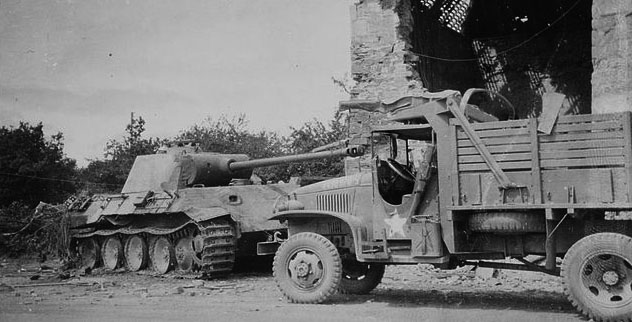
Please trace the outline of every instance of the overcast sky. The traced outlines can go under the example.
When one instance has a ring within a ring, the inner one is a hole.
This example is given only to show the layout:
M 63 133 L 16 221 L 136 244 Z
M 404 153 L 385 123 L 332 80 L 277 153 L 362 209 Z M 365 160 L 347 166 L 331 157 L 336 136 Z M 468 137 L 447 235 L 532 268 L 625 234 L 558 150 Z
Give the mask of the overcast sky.
M 222 114 L 230 116 L 245 113 L 253 130 L 265 129 L 287 134 L 290 126 L 298 126 L 314 118 L 326 121 L 333 115 L 338 101 L 349 98 L 331 82 L 331 77 L 343 78 L 350 68 L 350 39 L 349 2 L 342 0 L 190 0 L 162 1 L 89 0 L 39 1 L 1 0 L 0 5 L 0 126 L 16 125 L 20 121 L 43 122 L 46 133 L 64 132 L 67 155 L 85 166 L 85 158 L 100 157 L 109 138 L 121 139 L 132 112 L 146 119 L 147 136 L 169 137 L 209 116 L 216 118 Z

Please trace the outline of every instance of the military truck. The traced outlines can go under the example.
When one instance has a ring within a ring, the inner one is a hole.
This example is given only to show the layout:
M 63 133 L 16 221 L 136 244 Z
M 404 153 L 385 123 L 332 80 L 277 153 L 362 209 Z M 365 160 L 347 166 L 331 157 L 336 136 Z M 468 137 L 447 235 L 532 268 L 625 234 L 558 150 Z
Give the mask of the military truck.
M 157 154 L 140 156 L 136 158 L 121 193 L 108 195 L 98 195 L 73 199 L 68 204 L 70 215 L 72 239 L 83 266 L 91 268 L 102 265 L 111 270 L 124 267 L 133 272 L 149 266 L 157 273 L 163 274 L 175 267 L 182 272 L 200 271 L 208 275 L 230 272 L 233 268 L 236 258 L 256 257 L 256 243 L 286 234 L 285 225 L 265 220 L 276 200 L 300 186 L 295 183 L 262 184 L 254 185 L 250 180 L 253 168 L 278 164 L 363 153 L 355 147 L 348 146 L 306 154 L 254 160 L 243 154 L 222 154 L 200 151 L 196 146 L 181 142 L 170 147 L 160 149 Z
M 462 95 L 454 91 L 419 97 L 405 97 L 392 104 L 366 101 L 353 101 L 341 103 L 344 108 L 370 108 L 388 112 L 394 123 L 373 128 L 368 143 L 372 152 L 371 170 L 298 188 L 277 205 L 271 218 L 288 224 L 289 238 L 281 243 L 263 242 L 259 244 L 259 254 L 275 253 L 273 272 L 278 288 L 289 301 L 299 303 L 317 303 L 327 300 L 338 291 L 353 294 L 368 293 L 380 283 L 386 265 L 426 263 L 450 270 L 462 265 L 545 272 L 562 277 L 567 298 L 584 314 L 599 321 L 615 321 L 632 319 L 632 135 L 631 113 L 559 116 L 549 131 L 538 131 L 538 119 L 500 120 L 468 103 L 471 95 L 484 90 L 470 89 Z M 543 258 L 544 264 L 528 260 L 535 257 Z M 564 257 L 560 266 L 556 262 L 557 257 Z

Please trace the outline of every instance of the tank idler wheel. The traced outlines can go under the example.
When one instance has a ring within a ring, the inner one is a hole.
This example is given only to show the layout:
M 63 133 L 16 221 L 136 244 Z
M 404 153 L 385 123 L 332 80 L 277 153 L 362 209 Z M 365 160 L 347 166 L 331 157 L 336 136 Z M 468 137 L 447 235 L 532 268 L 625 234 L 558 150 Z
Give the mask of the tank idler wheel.
M 101 251 L 101 255 L 103 262 L 105 268 L 111 270 L 121 267 L 123 262 L 123 246 L 120 239 L 116 236 L 110 236 L 105 239 Z
M 185 273 L 190 272 L 199 264 L 199 260 L 196 255 L 193 238 L 189 236 L 187 236 L 178 240 L 175 247 L 175 253 L 177 264 L 178 270 Z
M 173 246 L 171 242 L 167 238 L 163 236 L 159 236 L 153 240 L 151 244 L 149 253 L 152 266 L 153 270 L 158 273 L 164 274 L 170 271 L 174 266 L 176 262 L 175 251 Z
M 377 263 L 362 263 L 353 259 L 351 260 L 343 260 L 343 269 L 340 287 L 341 293 L 350 294 L 367 294 L 373 290 L 382 280 L 385 270 L 385 265 Z
M 336 247 L 327 239 L 321 235 L 309 232 L 304 232 L 293 235 L 280 246 L 275 256 L 273 266 L 273 274 L 278 287 L 287 299 L 295 303 L 321 303 L 336 293 L 340 284 L 342 268 L 341 259 Z
M 94 237 L 87 238 L 82 238 L 78 240 L 77 248 L 77 252 L 82 267 L 90 268 L 91 269 L 96 267 L 99 262 L 100 252 L 100 248 L 98 243 Z
M 146 267 L 148 259 L 148 247 L 143 237 L 139 235 L 133 235 L 128 238 L 125 244 L 124 252 L 125 258 L 126 266 L 129 271 L 137 271 L 142 269 Z
M 575 307 L 590 318 L 597 321 L 632 321 L 632 238 L 623 234 L 613 233 L 598 233 L 582 238 L 569 249 L 564 258 L 561 269 L 564 285 L 564 292 Z

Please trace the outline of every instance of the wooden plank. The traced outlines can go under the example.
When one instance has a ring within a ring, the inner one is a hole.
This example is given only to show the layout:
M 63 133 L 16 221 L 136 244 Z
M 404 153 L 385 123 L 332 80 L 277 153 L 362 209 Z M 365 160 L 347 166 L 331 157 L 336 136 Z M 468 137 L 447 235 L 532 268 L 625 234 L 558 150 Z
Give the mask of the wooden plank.
M 541 160 L 541 168 L 556 167 L 588 167 L 611 166 L 625 166 L 625 158 L 622 156 L 618 157 L 600 157 L 594 158 L 572 159 Z
M 476 132 L 471 126 L 467 119 L 454 101 L 448 101 L 447 107 L 456 119 L 457 118 L 461 126 L 468 136 L 470 142 L 472 142 L 486 162 L 491 171 L 498 182 L 501 188 L 506 189 L 504 188 L 514 187 L 515 183 L 511 182 L 500 166 L 496 162 L 483 141 L 476 133 Z M 456 152 L 455 148 L 454 152 Z
M 587 114 L 575 115 L 559 116 L 557 124 L 579 123 L 583 122 L 587 123 L 596 122 L 607 121 L 621 119 L 625 113 L 630 113 L 629 112 L 623 113 L 601 114 Z
M 471 127 L 476 130 L 499 129 L 509 128 L 516 127 L 525 127 L 529 121 L 526 120 L 511 120 L 507 121 L 490 122 L 478 123 L 470 123 Z M 459 126 L 461 124 L 455 119 L 450 119 L 450 125 L 455 125 Z
M 563 124 L 559 124 L 555 126 L 553 130 L 555 133 L 566 132 L 580 131 L 595 130 L 618 130 L 622 128 L 622 125 L 619 119 L 606 122 L 590 123 L 581 123 Z
M 540 157 L 542 160 L 551 159 L 562 159 L 583 158 L 617 156 L 624 156 L 624 150 L 621 146 L 617 148 L 595 149 L 572 150 L 554 151 L 540 151 Z
M 518 135 L 524 135 L 528 134 L 528 130 L 525 128 L 512 128 L 510 129 L 500 129 L 490 130 L 476 131 L 477 135 L 481 138 L 498 137 L 506 137 Z M 458 139 L 464 139 L 468 138 L 465 132 L 462 131 L 458 131 Z
M 522 161 L 520 162 L 503 162 L 499 163 L 500 168 L 504 170 L 531 169 L 531 161 Z M 489 167 L 484 163 L 477 163 L 475 164 L 463 164 L 459 165 L 459 169 L 461 172 L 472 171 L 489 171 Z
M 503 138 L 494 138 L 482 139 L 483 143 L 489 148 L 489 146 L 498 145 L 507 145 L 525 143 L 530 143 L 530 138 L 526 135 L 522 136 L 518 136 Z M 458 140 L 458 147 L 469 147 L 475 145 L 469 140 Z
M 539 205 L 542 201 L 541 176 L 539 143 L 538 134 L 538 125 L 536 119 L 531 118 L 529 124 L 529 130 L 531 138 L 531 144 L 532 148 L 531 155 L 532 162 L 531 169 L 531 197 L 533 198 L 532 202 Z
M 594 140 L 574 142 L 541 142 L 540 147 L 540 151 L 559 151 L 563 150 L 584 149 L 604 148 L 619 147 L 623 147 L 625 143 L 622 137 L 618 139 L 604 140 Z
M 452 170 L 450 176 L 451 176 L 450 180 L 452 192 L 452 205 L 460 205 L 460 196 L 459 196 L 461 188 L 459 184 L 459 165 L 457 159 L 457 128 L 454 124 L 449 127 L 448 135 L 449 135 L 448 141 L 450 145 L 450 152 L 452 164 L 451 165 Z
M 611 139 L 623 138 L 623 131 L 612 131 L 610 132 L 593 132 L 579 133 L 559 134 L 555 134 L 540 136 L 539 137 L 541 143 L 547 142 L 566 141 L 573 141 L 573 142 L 585 140 Z
M 538 131 L 548 134 L 550 134 L 553 128 L 558 117 L 559 112 L 565 97 L 565 94 L 555 93 L 542 93 L 542 112 L 538 120 L 539 120 Z
M 623 125 L 624 137 L 625 168 L 627 180 L 626 184 L 627 186 L 627 201 L 632 203 L 632 118 L 630 113 L 625 113 L 622 121 Z
M 497 154 L 492 154 L 497 162 L 518 161 L 532 161 L 532 153 L 528 152 L 529 153 L 519 153 Z M 459 156 L 458 159 L 459 164 L 468 163 L 483 163 L 484 161 L 480 155 L 470 155 L 466 156 Z
M 510 145 L 504 145 L 488 146 L 489 151 L 494 155 L 495 154 L 515 153 L 524 152 L 531 152 L 531 144 L 512 144 Z M 478 151 L 472 147 L 467 147 L 458 149 L 458 154 L 463 156 L 468 155 L 478 155 Z

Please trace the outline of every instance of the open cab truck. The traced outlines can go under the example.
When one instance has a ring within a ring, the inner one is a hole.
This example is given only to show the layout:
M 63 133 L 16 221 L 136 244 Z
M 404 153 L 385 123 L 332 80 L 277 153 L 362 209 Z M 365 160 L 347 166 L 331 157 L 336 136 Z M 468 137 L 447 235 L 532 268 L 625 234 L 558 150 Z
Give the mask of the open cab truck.
M 371 107 L 388 111 L 394 124 L 373 128 L 370 138 L 372 161 L 372 170 L 297 188 L 284 202 L 277 202 L 273 219 L 287 223 L 289 231 L 285 241 L 259 243 L 259 254 L 276 253 L 273 266 L 274 277 L 281 291 L 289 301 L 299 303 L 320 303 L 339 291 L 350 294 L 368 293 L 380 283 L 386 265 L 427 263 L 448 270 L 462 265 L 536 271 L 562 276 L 567 297 L 578 310 L 595 320 L 615 321 L 632 319 L 632 202 L 632 136 L 631 113 L 560 116 L 549 133 L 539 133 L 537 118 L 501 121 L 469 104 L 469 96 L 480 90 L 470 89 L 462 97 L 457 91 L 421 97 L 405 97 L 392 104 L 363 101 L 342 102 L 343 107 L 356 108 Z M 543 265 L 528 261 L 526 255 L 539 255 L 545 258 Z M 511 263 L 492 261 L 507 258 L 517 259 Z M 557 256 L 564 258 L 560 267 L 556 262 Z

